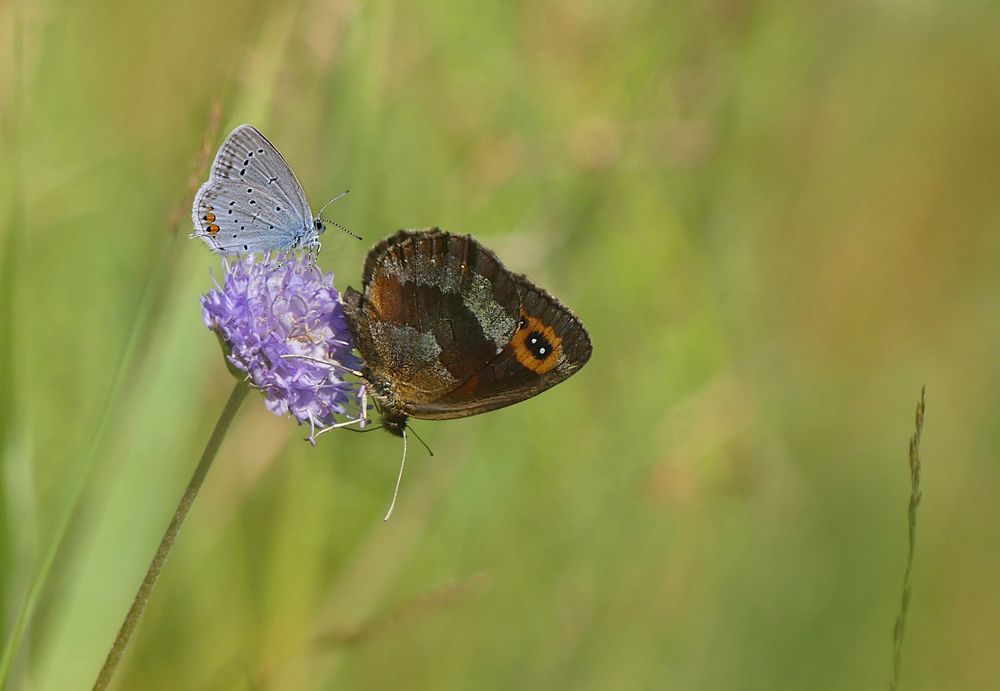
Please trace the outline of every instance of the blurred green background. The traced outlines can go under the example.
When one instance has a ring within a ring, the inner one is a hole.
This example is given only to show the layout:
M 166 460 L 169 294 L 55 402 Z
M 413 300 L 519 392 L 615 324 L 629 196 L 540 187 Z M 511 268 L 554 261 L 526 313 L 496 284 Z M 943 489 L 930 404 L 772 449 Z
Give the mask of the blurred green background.
M 13 0 L 0 4 L 0 600 L 9 689 L 88 689 L 233 383 L 197 304 L 220 265 L 200 242 L 188 241 L 190 192 L 206 175 L 205 162 L 235 123 L 254 122 L 288 157 L 315 207 L 347 187 L 353 191 L 326 214 L 366 237 L 362 244 L 334 230 L 325 235 L 321 265 L 356 287 L 367 247 L 398 228 L 435 225 L 476 236 L 579 313 L 593 335 L 594 359 L 574 378 L 528 403 L 466 420 L 414 424 L 436 455 L 414 446 L 395 517 L 383 525 L 401 448 L 390 435 L 329 434 L 311 449 L 300 427 L 268 413 L 255 393 L 244 406 L 168 563 L 116 680 L 122 689 L 866 689 L 887 687 L 906 550 L 907 446 L 921 385 L 928 387 L 924 488 L 902 688 L 1000 689 L 1000 501 L 1000 198 L 1000 6 L 977 2 L 463 2 L 134 3 Z

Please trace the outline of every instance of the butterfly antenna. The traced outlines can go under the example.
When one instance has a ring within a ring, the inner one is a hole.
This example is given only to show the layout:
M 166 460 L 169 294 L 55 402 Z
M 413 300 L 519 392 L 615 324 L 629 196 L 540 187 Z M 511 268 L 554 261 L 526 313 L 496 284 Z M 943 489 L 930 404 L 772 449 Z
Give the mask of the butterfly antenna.
M 321 216 L 323 211 L 330 205 L 346 195 L 351 191 L 346 189 L 345 191 L 337 195 L 326 203 L 318 212 L 317 216 Z
M 340 229 L 344 232 L 358 240 L 363 240 L 362 236 L 355 233 L 344 226 L 334 221 L 324 219 L 320 219 L 326 223 L 335 226 Z
M 359 240 L 363 239 L 361 236 L 348 229 L 344 226 L 334 221 L 327 220 L 322 218 L 323 211 L 331 204 L 348 194 L 351 190 L 345 190 L 345 191 L 337 195 L 323 206 L 320 210 L 317 215 L 323 222 L 337 227 L 346 233 Z
M 424 447 L 428 452 L 431 457 L 433 457 L 434 453 L 426 443 L 419 435 L 413 427 L 408 425 L 407 428 L 415 435 L 418 440 Z
M 407 440 L 406 428 L 402 429 L 403 449 L 402 459 L 392 499 L 391 503 L 383 520 L 387 523 L 393 512 L 397 498 L 405 465 L 406 454 L 407 450 Z

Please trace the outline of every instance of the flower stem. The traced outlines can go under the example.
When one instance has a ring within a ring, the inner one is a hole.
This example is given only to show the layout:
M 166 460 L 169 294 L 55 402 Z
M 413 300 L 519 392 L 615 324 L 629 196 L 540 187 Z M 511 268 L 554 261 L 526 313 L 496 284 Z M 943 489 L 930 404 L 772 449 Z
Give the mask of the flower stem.
M 106 689 L 109 684 L 133 632 L 144 610 L 150 595 L 186 517 L 215 458 L 217 452 L 250 388 L 241 380 L 235 386 L 217 422 L 193 474 L 158 547 L 93 687 L 94 691 Z

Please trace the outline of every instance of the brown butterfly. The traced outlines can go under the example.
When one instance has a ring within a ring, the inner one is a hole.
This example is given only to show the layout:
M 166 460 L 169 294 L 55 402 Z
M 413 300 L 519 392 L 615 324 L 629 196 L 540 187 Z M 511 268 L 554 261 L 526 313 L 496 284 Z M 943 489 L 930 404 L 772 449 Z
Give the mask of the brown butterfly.
M 525 277 L 507 270 L 493 252 L 468 235 L 456 235 L 435 228 L 418 231 L 403 230 L 376 245 L 366 256 L 362 293 L 350 288 L 345 293 L 344 312 L 356 345 L 364 360 L 363 379 L 382 413 L 384 429 L 403 437 L 408 418 L 449 419 L 479 414 L 523 401 L 565 380 L 587 363 L 592 351 L 589 335 L 577 316 Z
M 494 253 L 468 235 L 458 236 L 434 228 L 420 231 L 403 230 L 375 246 L 366 256 L 362 293 L 350 288 L 345 293 L 344 314 L 357 348 L 366 363 L 360 374 L 382 415 L 382 427 L 403 439 L 403 458 L 385 521 L 393 512 L 405 464 L 407 418 L 448 419 L 474 415 L 523 401 L 565 380 L 589 361 L 592 350 L 590 337 L 577 316 L 522 275 L 508 271 Z M 349 426 L 360 419 L 332 426 Z

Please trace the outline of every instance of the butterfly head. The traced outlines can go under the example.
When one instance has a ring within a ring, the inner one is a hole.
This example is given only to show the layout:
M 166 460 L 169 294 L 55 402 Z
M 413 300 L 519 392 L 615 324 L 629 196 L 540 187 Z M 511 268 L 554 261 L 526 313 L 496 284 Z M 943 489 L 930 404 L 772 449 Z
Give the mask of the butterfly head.
M 373 396 L 376 408 L 381 416 L 382 428 L 394 435 L 400 437 L 404 437 L 404 432 L 407 427 L 408 415 L 402 411 L 402 406 L 397 399 L 395 387 L 389 379 L 375 376 L 369 368 L 364 367 L 362 377 Z
M 407 428 L 408 416 L 402 413 L 391 411 L 384 411 L 382 415 L 382 427 L 391 434 L 398 437 L 404 437 L 404 432 Z

